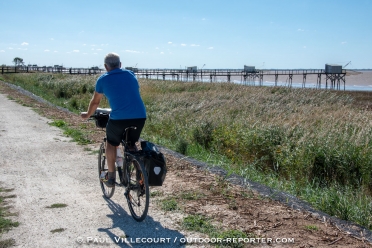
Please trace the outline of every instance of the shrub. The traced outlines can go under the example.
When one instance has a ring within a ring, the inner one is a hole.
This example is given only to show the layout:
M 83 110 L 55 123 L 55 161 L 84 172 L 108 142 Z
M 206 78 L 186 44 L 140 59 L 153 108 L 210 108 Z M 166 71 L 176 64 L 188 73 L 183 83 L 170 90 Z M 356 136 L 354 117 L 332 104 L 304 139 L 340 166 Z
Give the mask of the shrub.
M 212 123 L 213 122 L 208 121 L 206 122 L 201 124 L 195 127 L 195 128 L 193 131 L 193 140 L 197 143 L 201 145 L 203 147 L 207 149 L 209 149 L 213 140 L 213 133 L 214 127 Z

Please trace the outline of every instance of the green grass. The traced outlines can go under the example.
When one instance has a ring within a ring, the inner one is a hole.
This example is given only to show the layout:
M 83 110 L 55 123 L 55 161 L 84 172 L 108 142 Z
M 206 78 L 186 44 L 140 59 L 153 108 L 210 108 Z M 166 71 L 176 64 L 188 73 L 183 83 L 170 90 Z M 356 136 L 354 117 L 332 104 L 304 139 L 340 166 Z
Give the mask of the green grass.
M 211 234 L 216 232 L 216 227 L 212 225 L 211 220 L 208 218 L 204 216 L 200 215 L 190 215 L 186 217 L 185 217 L 182 222 L 182 227 L 186 229 L 186 230 L 198 232 L 203 233 L 207 233 L 205 234 L 211 233 Z
M 370 121 L 371 113 L 355 108 L 351 96 L 334 92 L 304 89 L 271 88 L 267 87 L 248 87 L 229 84 L 205 84 L 201 88 L 199 83 L 190 83 L 142 81 L 142 94 L 147 106 L 149 118 L 143 133 L 143 137 L 186 155 L 208 163 L 223 167 L 229 173 L 234 173 L 277 189 L 289 192 L 309 202 L 315 207 L 343 219 L 352 220 L 367 227 L 372 228 L 370 205 L 372 184 L 372 154 L 369 148 L 372 143 L 372 127 Z M 319 200 L 326 196 L 326 202 Z M 234 208 L 233 200 L 230 207 Z
M 161 191 L 151 191 L 150 193 L 150 197 L 155 197 L 162 196 L 165 194 Z
M 55 126 L 62 129 L 63 130 L 65 135 L 70 137 L 76 142 L 79 144 L 84 145 L 92 143 L 90 142 L 92 141 L 86 138 L 87 136 L 84 130 L 85 129 L 77 129 L 69 127 L 67 123 L 65 121 L 61 120 L 54 120 L 53 122 L 49 123 L 51 126 Z
M 354 221 L 372 230 L 371 204 L 372 198 L 372 122 L 372 112 L 361 108 L 357 101 L 358 93 L 351 94 L 333 91 L 309 89 L 293 89 L 282 87 L 265 87 L 237 85 L 228 83 L 209 83 L 162 81 L 140 79 L 141 93 L 147 109 L 148 118 L 141 137 L 207 163 L 223 167 L 229 174 L 234 173 L 249 179 L 292 194 L 310 203 L 316 208 L 343 219 Z M 6 81 L 15 83 L 57 105 L 68 108 L 76 113 L 87 108 L 97 77 L 47 74 L 8 74 L 3 76 Z M 83 143 L 88 141 L 80 140 L 81 135 L 59 123 L 68 135 L 75 135 L 77 141 Z M 107 99 L 100 106 L 107 107 Z
M 14 195 L 3 195 L 1 196 L 0 197 L 0 237 L 5 232 L 10 230 L 11 228 L 19 226 L 19 222 L 15 222 L 6 218 L 7 216 L 16 215 L 9 212 L 9 208 L 4 200 L 8 198 L 13 198 L 16 196 Z M 7 239 L 5 240 L 0 240 L 0 247 L 10 247 L 14 245 L 16 240 L 12 239 Z M 0 192 L 2 192 L 7 193 L 12 191 L 14 189 L 8 189 L 0 188 Z
M 187 230 L 202 233 L 208 235 L 210 239 L 215 239 L 215 240 L 219 239 L 224 242 L 216 242 L 211 244 L 217 245 L 219 247 L 223 246 L 224 247 L 232 247 L 237 248 L 244 247 L 244 243 L 240 242 L 227 242 L 226 239 L 232 239 L 230 240 L 241 238 L 250 238 L 255 236 L 252 234 L 247 235 L 246 233 L 239 230 L 230 229 L 228 230 L 222 230 L 220 227 L 213 224 L 211 219 L 199 214 L 194 215 L 190 215 L 184 218 L 181 223 L 182 227 Z
M 305 229 L 312 231 L 317 231 L 320 229 L 316 226 L 312 225 L 309 225 L 305 226 Z
M 94 91 L 94 84 L 99 75 L 86 75 L 74 76 L 62 74 L 36 73 L 31 73 L 29 74 L 23 74 L 3 75 L 4 81 L 5 81 L 14 83 L 54 104 L 68 109 L 73 112 L 78 113 L 86 110 L 88 104 Z M 103 103 L 107 104 L 107 100 L 104 99 Z
M 227 247 L 240 248 L 244 247 L 244 243 L 242 242 L 238 242 L 239 239 L 255 238 L 256 237 L 252 234 L 251 233 L 247 235 L 246 233 L 239 230 L 226 230 L 216 234 L 213 238 L 224 240 L 227 240 L 216 245 L 219 247 Z M 238 240 L 235 242 L 233 242 L 234 239 Z M 226 241 L 228 240 L 231 240 L 231 242 Z
M 63 208 L 69 206 L 67 204 L 61 203 L 56 203 L 54 204 L 50 205 L 52 206 L 48 206 L 45 208 Z
M 197 200 L 201 199 L 204 195 L 202 193 L 195 191 L 183 191 L 185 192 L 181 192 L 180 197 L 181 199 L 186 200 Z
M 6 248 L 15 246 L 16 243 L 14 239 L 7 239 L 3 240 L 0 240 L 0 247 L 2 248 Z
M 58 233 L 62 232 L 66 230 L 65 228 L 56 228 L 58 229 L 54 229 L 49 232 L 53 233 Z
M 160 202 L 160 208 L 164 211 L 173 211 L 178 210 L 181 208 L 178 206 L 178 202 L 172 197 L 164 199 L 163 198 Z
M 169 211 L 182 210 L 183 201 L 194 200 L 198 200 L 202 198 L 203 194 L 198 192 L 190 191 L 184 191 L 186 192 L 182 192 L 178 195 L 164 198 L 164 199 L 159 200 L 160 204 L 160 208 L 164 211 Z M 154 191 L 156 192 L 151 192 L 151 197 L 161 196 L 164 194 L 163 193 L 159 191 Z

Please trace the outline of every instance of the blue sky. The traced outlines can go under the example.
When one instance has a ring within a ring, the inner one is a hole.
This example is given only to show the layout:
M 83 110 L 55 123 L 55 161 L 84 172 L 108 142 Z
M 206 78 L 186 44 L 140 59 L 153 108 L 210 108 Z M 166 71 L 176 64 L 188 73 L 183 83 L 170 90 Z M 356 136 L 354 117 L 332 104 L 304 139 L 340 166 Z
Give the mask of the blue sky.
M 107 1 L 85 0 L 32 0 L 0 0 L 0 64 L 11 65 L 14 57 L 21 57 L 26 64 L 36 64 L 40 66 L 63 65 L 67 67 L 86 67 L 96 66 L 103 67 L 103 57 L 109 52 L 117 52 L 121 57 L 123 67 L 136 66 L 140 68 L 184 68 L 189 65 L 213 69 L 228 68 L 239 69 L 245 65 L 254 66 L 258 69 L 293 69 L 306 68 L 323 69 L 326 63 L 345 65 L 351 61 L 347 68 L 354 69 L 372 68 L 372 0 L 233 0 L 227 1 L 213 0 L 189 0 L 185 1 L 171 0 L 113 0 Z

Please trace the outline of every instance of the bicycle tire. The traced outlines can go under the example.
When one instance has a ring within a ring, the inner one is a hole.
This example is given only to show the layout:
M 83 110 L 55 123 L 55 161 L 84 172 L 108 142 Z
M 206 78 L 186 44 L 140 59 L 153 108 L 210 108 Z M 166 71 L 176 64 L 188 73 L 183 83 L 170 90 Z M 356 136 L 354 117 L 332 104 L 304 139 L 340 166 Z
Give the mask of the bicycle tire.
M 100 176 L 102 172 L 103 171 L 104 171 L 108 172 L 108 168 L 106 158 L 104 155 L 105 151 L 105 145 L 103 142 L 100 147 L 98 158 L 98 176 L 101 188 L 103 193 L 106 198 L 111 198 L 113 195 L 115 191 L 115 187 L 109 188 L 111 187 L 108 187 L 101 181 Z
M 149 198 L 150 194 L 149 189 L 147 173 L 146 172 L 143 164 L 139 162 L 133 157 L 127 165 L 126 175 L 129 183 L 127 184 L 125 195 L 127 200 L 128 206 L 132 216 L 136 221 L 141 222 L 146 218 L 149 206 Z

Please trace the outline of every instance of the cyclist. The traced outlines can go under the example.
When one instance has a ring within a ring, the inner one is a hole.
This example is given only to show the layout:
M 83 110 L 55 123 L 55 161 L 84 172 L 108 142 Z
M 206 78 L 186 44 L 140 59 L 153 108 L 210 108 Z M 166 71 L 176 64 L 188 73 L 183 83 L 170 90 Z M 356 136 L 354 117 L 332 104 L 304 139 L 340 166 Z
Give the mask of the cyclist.
M 135 144 L 138 140 L 146 120 L 146 110 L 139 91 L 139 84 L 136 77 L 132 71 L 121 69 L 121 64 L 119 55 L 115 53 L 110 53 L 105 56 L 104 65 L 107 72 L 100 76 L 96 82 L 95 91 L 89 104 L 87 112 L 81 112 L 81 117 L 86 120 L 95 112 L 104 94 L 109 102 L 111 109 L 110 117 L 106 127 L 106 134 L 107 138 L 106 147 L 106 154 L 108 166 L 108 180 L 103 182 L 109 187 L 114 187 L 116 174 L 115 172 L 116 148 L 120 144 L 125 128 L 132 126 L 137 126 L 136 130 L 131 129 L 128 137 L 130 149 L 136 150 Z

